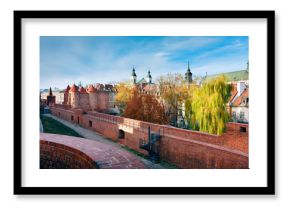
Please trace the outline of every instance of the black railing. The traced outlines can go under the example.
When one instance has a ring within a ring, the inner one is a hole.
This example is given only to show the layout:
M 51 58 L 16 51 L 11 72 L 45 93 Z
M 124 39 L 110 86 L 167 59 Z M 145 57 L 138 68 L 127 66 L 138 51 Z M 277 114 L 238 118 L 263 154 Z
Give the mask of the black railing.
M 149 159 L 154 163 L 159 163 L 160 159 L 160 147 L 159 143 L 161 138 L 160 131 L 158 132 L 160 133 L 151 133 L 150 126 L 148 128 L 148 138 L 147 143 L 145 139 L 140 139 L 139 143 L 139 147 L 147 151 L 149 155 Z

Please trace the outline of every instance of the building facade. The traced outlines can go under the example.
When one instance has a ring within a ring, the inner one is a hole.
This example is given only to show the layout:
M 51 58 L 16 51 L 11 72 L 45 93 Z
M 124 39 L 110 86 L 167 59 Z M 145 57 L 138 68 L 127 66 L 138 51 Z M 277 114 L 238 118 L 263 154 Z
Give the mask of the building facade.
M 58 104 L 63 104 L 64 100 L 64 92 L 63 90 L 55 89 L 53 91 L 52 89 L 53 95 L 54 97 L 55 95 L 55 103 Z M 45 90 L 40 92 L 40 95 L 42 100 L 46 100 L 48 98 L 46 97 L 50 95 L 49 90 L 50 89 L 46 90 L 48 89 Z
M 231 97 L 228 106 L 229 111 L 232 121 L 236 122 L 245 123 L 249 123 L 249 86 L 248 81 L 239 81 L 235 82 L 231 82 L 232 88 Z

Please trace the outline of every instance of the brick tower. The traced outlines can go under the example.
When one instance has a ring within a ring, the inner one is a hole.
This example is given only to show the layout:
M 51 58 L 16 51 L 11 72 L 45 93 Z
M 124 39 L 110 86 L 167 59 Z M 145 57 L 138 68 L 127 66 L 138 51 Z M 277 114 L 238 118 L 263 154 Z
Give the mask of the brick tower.
M 63 104 L 67 104 L 65 105 L 69 104 L 69 96 L 70 86 L 68 85 L 64 93 L 64 100 Z
M 89 85 L 88 89 L 87 90 L 87 91 L 89 95 L 89 101 L 90 109 L 92 110 L 96 110 L 98 105 L 97 104 L 97 93 L 96 93 L 97 91 L 93 85 Z
M 74 83 L 69 92 L 70 96 L 70 101 L 72 109 L 73 108 L 78 108 L 79 106 L 79 93 L 78 88 Z

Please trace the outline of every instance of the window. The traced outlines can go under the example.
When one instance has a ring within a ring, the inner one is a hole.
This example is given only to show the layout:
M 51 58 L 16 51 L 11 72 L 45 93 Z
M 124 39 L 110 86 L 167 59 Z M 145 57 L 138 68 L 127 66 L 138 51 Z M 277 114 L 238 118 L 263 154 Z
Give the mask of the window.
M 244 112 L 240 112 L 240 119 L 244 119 Z
M 236 118 L 236 112 L 234 110 L 232 113 L 232 118 Z
M 249 98 L 247 97 L 245 98 L 243 98 L 243 104 L 247 105 L 249 101 Z
M 71 121 L 75 120 L 74 119 L 73 115 L 72 117 L 71 115 Z
M 89 123 L 89 127 L 92 127 L 92 121 L 90 119 Z
M 240 127 L 240 132 L 247 132 L 247 131 L 246 127 Z

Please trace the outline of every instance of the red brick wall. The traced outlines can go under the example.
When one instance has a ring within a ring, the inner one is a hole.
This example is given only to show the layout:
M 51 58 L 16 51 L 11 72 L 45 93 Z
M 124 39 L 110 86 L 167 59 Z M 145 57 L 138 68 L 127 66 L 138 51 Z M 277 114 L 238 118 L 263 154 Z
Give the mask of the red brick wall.
M 93 160 L 84 153 L 80 151 L 80 150 L 63 144 L 50 141 L 49 141 L 45 139 L 41 139 L 40 142 L 40 168 L 43 169 L 48 169 L 52 168 L 65 169 L 69 168 L 70 169 L 93 169 L 98 168 L 98 167 L 94 160 Z
M 180 137 L 171 136 L 169 137 L 162 137 L 160 147 L 161 145 L 161 158 L 178 166 L 184 168 L 201 168 L 205 169 L 210 168 L 248 168 L 248 155 L 242 152 L 236 150 L 232 150 L 228 148 L 212 144 L 194 140 L 187 139 Z
M 67 110 L 71 108 L 71 106 L 66 104 L 55 104 L 54 107 L 65 109 Z
M 68 100 L 69 101 L 68 99 L 69 97 L 69 93 L 68 92 L 64 92 L 64 100 L 63 104 L 67 105 L 69 104 Z
M 80 117 L 80 125 L 84 127 L 95 131 L 106 137 L 119 142 L 132 149 L 145 154 L 147 152 L 139 148 L 139 143 L 140 139 L 148 139 L 148 126 L 150 126 L 152 132 L 160 132 L 161 135 L 160 150 L 161 159 L 174 164 L 182 168 L 248 168 L 248 125 L 237 123 L 227 123 L 227 132 L 220 136 L 212 135 L 205 133 L 162 125 L 154 124 L 135 120 L 91 111 L 84 115 L 78 114 Z M 54 107 L 51 112 L 58 117 L 57 113 L 61 112 L 61 118 L 66 119 L 71 115 L 76 115 L 75 113 L 69 110 L 65 110 Z M 123 130 L 125 133 L 125 140 L 119 140 L 118 138 L 119 130 Z M 240 126 L 246 127 L 246 132 L 240 133 Z M 89 121 L 92 121 L 92 127 L 89 127 Z
M 104 91 L 99 91 L 97 94 L 97 99 L 98 105 L 97 109 L 100 110 L 105 110 L 109 108 L 109 93 Z
M 249 126 L 248 124 L 238 123 L 229 122 L 228 124 L 227 122 L 227 127 L 226 134 L 225 132 L 222 136 L 223 140 L 223 145 L 227 147 L 232 147 L 243 152 L 248 153 L 249 135 Z M 245 129 L 247 131 L 245 132 L 241 132 L 240 129 L 241 127 Z

